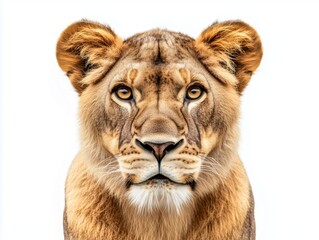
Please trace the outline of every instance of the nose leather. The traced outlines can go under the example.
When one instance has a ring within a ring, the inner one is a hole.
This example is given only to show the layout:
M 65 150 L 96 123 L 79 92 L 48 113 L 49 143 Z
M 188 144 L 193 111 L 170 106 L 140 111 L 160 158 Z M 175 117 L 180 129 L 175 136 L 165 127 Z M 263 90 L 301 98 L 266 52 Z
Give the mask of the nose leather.
M 162 160 L 166 153 L 167 153 L 177 148 L 183 143 L 183 139 L 182 139 L 176 143 L 171 141 L 158 143 L 159 142 L 154 143 L 156 142 L 145 141 L 144 143 L 137 139 L 136 140 L 136 145 L 145 150 L 146 151 L 151 152 L 156 158 L 159 163 Z
M 161 144 L 149 142 L 147 142 L 143 143 L 151 148 L 153 153 L 158 161 L 160 161 L 164 156 L 168 150 L 170 150 L 169 146 L 170 147 L 174 146 L 174 142 L 169 142 L 161 143 Z

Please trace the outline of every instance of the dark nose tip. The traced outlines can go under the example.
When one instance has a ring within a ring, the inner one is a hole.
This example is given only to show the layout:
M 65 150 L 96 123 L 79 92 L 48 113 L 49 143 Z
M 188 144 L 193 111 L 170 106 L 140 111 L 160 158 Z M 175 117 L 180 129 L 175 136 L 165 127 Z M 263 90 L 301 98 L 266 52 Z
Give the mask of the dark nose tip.
M 152 152 L 153 154 L 159 162 L 162 160 L 166 153 L 175 149 L 179 146 L 181 145 L 183 140 L 180 140 L 180 141 L 176 143 L 172 142 L 156 143 L 150 142 L 146 142 L 142 143 L 141 141 L 137 140 L 136 141 L 137 145 L 149 152 Z

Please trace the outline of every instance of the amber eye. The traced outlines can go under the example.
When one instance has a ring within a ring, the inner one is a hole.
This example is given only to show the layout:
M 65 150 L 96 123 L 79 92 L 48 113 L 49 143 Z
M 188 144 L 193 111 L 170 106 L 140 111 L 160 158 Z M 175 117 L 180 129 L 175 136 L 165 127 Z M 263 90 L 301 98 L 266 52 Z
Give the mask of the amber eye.
M 187 90 L 186 97 L 191 100 L 193 100 L 197 99 L 201 96 L 203 92 L 203 88 L 202 87 L 197 85 L 192 85 L 194 86 L 190 86 Z
M 123 100 L 128 100 L 132 99 L 133 96 L 132 91 L 129 87 L 125 86 L 120 86 L 116 88 L 115 91 L 114 91 L 118 98 L 122 99 Z

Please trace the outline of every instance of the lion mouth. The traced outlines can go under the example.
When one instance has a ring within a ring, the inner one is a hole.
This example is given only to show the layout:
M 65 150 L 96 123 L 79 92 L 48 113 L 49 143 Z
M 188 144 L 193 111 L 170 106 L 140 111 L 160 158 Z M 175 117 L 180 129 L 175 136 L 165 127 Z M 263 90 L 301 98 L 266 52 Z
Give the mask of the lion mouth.
M 192 190 L 195 190 L 196 182 L 194 181 L 189 182 L 185 183 L 182 183 L 174 181 L 171 179 L 167 177 L 162 174 L 157 174 L 152 177 L 142 182 L 136 183 L 130 182 L 126 182 L 126 187 L 129 188 L 130 188 L 131 185 L 135 185 L 152 184 L 161 184 L 165 183 L 179 185 L 186 185 L 190 186 Z
M 156 180 L 168 180 L 173 182 L 175 181 L 173 181 L 169 178 L 161 174 L 158 174 L 152 177 L 145 181 Z

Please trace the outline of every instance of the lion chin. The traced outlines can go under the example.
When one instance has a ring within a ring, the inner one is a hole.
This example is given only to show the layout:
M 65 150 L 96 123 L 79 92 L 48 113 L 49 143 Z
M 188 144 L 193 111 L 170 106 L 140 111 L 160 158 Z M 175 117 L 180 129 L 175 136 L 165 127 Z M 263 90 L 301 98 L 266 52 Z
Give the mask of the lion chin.
M 128 193 L 128 197 L 132 205 L 136 206 L 139 213 L 147 212 L 151 213 L 158 210 L 163 211 L 180 214 L 182 207 L 190 201 L 192 194 L 191 188 L 187 185 L 177 184 L 172 182 L 168 180 L 154 179 L 155 180 L 150 180 L 144 183 L 139 184 L 130 186 L 130 189 Z

